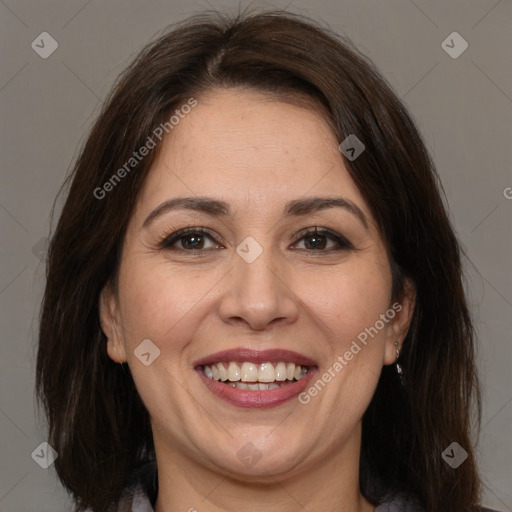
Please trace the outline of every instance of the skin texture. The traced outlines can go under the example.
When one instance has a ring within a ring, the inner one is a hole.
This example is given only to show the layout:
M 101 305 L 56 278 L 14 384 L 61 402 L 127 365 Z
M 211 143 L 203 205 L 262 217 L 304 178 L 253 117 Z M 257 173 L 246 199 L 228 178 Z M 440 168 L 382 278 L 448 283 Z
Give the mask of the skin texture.
M 270 409 L 243 409 L 224 402 L 210 392 L 194 370 L 194 361 L 217 351 L 239 347 L 293 350 L 316 360 L 320 376 L 351 346 L 352 341 L 391 307 L 391 274 L 385 246 L 368 206 L 347 171 L 334 134 L 319 112 L 273 99 L 254 91 L 227 89 L 198 97 L 198 104 L 169 134 L 141 192 L 126 233 L 117 291 L 107 286 L 101 295 L 100 310 L 110 358 L 128 363 L 140 394 L 150 414 L 157 457 L 160 489 L 156 512 L 196 509 L 200 511 L 295 511 L 302 506 L 306 510 L 369 512 L 375 509 L 359 492 L 358 474 L 362 416 L 374 393 L 382 367 L 396 362 L 395 338 L 402 344 L 413 310 L 413 292 L 400 299 L 401 311 L 305 406 L 295 399 Z M 160 204 L 174 197 L 207 196 L 227 202 L 233 213 L 222 217 L 181 209 L 165 213 L 143 228 L 144 219 Z M 283 208 L 286 201 L 313 196 L 342 197 L 359 206 L 369 227 L 347 209 L 335 207 L 301 216 L 284 217 Z M 185 227 L 204 227 L 212 237 L 204 236 L 203 250 L 192 254 L 178 238 L 173 250 L 159 248 L 160 241 Z M 341 248 L 335 240 L 322 237 L 321 249 L 312 248 L 311 235 L 304 237 L 302 231 L 314 227 L 330 229 L 348 239 L 354 249 Z M 133 353 L 143 339 L 151 339 L 162 353 L 150 366 L 144 366 Z M 236 253 L 236 247 L 249 235 L 263 247 L 263 253 L 250 265 Z M 248 441 L 256 447 L 262 458 L 249 468 L 236 455 Z

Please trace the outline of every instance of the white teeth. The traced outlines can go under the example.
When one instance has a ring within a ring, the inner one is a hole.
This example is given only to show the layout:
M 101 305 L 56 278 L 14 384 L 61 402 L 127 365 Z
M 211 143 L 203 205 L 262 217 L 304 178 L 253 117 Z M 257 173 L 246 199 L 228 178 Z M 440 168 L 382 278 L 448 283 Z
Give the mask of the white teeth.
M 286 365 L 284 362 L 280 362 L 276 365 L 275 370 L 275 380 L 278 381 L 285 381 L 287 378 L 287 372 Z
M 276 389 L 280 387 L 282 386 L 274 382 L 272 383 L 259 383 L 257 384 L 258 388 L 254 387 L 256 385 L 254 384 L 249 384 L 242 382 L 235 382 L 228 384 L 232 387 L 243 390 L 257 390 L 255 389 L 261 390 Z
M 257 380 L 262 383 L 267 383 L 274 382 L 275 378 L 275 372 L 272 363 L 262 363 L 259 368 Z
M 281 386 L 274 382 L 270 383 L 260 383 L 258 384 L 259 390 L 277 389 L 277 388 L 281 387 Z
M 244 362 L 241 367 L 241 380 L 244 382 L 254 382 L 258 380 L 258 367 L 252 363 Z
M 296 381 L 302 379 L 306 374 L 308 370 L 307 366 L 296 365 L 292 363 L 279 362 L 275 364 L 268 362 L 257 364 L 245 362 L 240 365 L 235 362 L 220 362 L 203 366 L 204 373 L 207 377 L 218 381 L 222 381 L 239 389 L 261 390 L 265 389 L 274 389 L 292 381 Z
M 221 363 L 217 363 L 216 367 L 218 368 L 220 379 L 221 381 L 225 381 L 229 379 L 228 378 L 227 372 L 223 364 L 223 363 L 219 362 Z
M 232 362 L 230 362 L 227 372 L 228 380 L 232 382 L 235 382 L 240 381 L 241 377 L 240 368 L 236 363 Z M 207 365 L 204 367 L 206 368 L 209 366 Z

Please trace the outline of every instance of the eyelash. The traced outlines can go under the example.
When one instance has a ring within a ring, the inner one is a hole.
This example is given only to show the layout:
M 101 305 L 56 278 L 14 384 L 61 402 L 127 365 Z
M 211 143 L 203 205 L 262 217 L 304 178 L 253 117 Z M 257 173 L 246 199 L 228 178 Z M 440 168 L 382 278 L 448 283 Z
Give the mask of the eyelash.
M 194 255 L 199 254 L 213 249 L 181 249 L 173 248 L 174 244 L 189 235 L 199 235 L 203 237 L 208 237 L 218 245 L 213 236 L 204 227 L 191 227 L 182 229 L 162 239 L 158 246 L 160 250 L 165 250 L 188 253 Z M 326 252 L 354 250 L 354 246 L 344 237 L 328 229 L 315 227 L 314 230 L 310 228 L 302 231 L 297 234 L 298 238 L 294 245 L 307 236 L 325 236 L 338 244 L 339 248 L 318 250 L 314 249 L 298 249 L 313 253 Z

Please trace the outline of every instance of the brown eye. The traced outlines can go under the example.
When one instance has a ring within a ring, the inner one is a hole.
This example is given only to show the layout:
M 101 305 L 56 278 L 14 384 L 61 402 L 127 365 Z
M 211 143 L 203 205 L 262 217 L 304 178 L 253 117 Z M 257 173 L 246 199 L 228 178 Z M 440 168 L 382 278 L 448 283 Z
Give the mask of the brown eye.
M 304 237 L 306 247 L 308 250 L 321 249 L 325 249 L 328 243 L 328 239 L 325 235 L 317 234 L 312 234 Z
M 346 240 L 343 236 L 325 229 L 314 229 L 316 230 L 311 230 L 303 234 L 303 235 L 295 245 L 304 240 L 304 246 L 302 249 L 310 251 L 325 251 L 348 250 L 353 249 L 352 244 Z
M 180 237 L 179 241 L 182 245 L 183 248 L 188 249 L 202 249 L 204 245 L 204 236 L 200 234 L 191 234 Z
M 177 231 L 167 237 L 159 244 L 159 248 L 167 250 L 171 250 L 188 252 L 208 250 L 221 247 L 216 243 L 212 236 L 202 229 L 198 228 L 188 228 L 186 229 Z

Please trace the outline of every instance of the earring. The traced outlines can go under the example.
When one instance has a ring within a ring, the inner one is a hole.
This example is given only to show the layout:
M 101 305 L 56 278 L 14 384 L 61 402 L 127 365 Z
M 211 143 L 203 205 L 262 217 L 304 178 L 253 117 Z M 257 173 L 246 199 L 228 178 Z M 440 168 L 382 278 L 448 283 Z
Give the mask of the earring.
M 396 366 L 398 375 L 400 379 L 401 384 L 405 386 L 405 382 L 401 366 L 398 362 L 399 357 L 400 353 L 399 344 L 398 338 L 396 338 L 394 343 L 396 350 L 397 355 Z
M 116 361 L 118 360 L 115 361 L 116 365 L 120 365 L 124 370 L 124 367 L 125 363 L 120 361 Z M 118 344 L 114 345 L 114 350 L 117 356 L 119 357 L 118 354 L 117 349 L 117 345 Z

